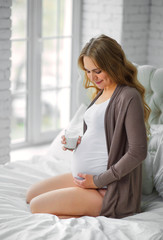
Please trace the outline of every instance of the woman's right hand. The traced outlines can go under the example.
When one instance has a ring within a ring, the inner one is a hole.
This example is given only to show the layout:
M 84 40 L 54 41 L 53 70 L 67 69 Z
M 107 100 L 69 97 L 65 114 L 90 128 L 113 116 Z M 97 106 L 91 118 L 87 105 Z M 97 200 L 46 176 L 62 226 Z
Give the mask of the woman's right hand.
M 65 135 L 62 135 L 61 137 L 62 141 L 61 142 L 62 144 L 66 144 L 66 140 Z M 81 136 L 78 137 L 76 148 L 81 142 Z M 73 149 L 69 149 L 64 146 L 61 148 L 65 151 L 68 150 L 73 151 Z

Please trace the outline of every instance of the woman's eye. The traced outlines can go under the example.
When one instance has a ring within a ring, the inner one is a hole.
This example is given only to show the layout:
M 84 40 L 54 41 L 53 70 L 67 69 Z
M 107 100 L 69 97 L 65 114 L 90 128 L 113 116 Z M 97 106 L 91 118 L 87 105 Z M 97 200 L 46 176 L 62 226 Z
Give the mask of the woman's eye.
M 93 71 L 97 74 L 99 74 L 103 71 L 99 70 L 97 71 Z M 86 70 L 86 73 L 89 74 L 90 74 L 91 71 Z
M 100 74 L 101 72 L 101 70 L 97 71 L 96 70 L 96 74 Z

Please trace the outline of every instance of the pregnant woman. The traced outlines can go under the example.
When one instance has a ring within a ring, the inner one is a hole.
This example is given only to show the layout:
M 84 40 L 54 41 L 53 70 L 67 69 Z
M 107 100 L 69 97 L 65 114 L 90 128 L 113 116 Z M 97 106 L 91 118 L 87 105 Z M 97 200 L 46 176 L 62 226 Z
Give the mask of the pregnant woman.
M 148 120 L 150 110 L 144 100 L 145 88 L 137 81 L 137 70 L 135 66 L 127 60 L 121 46 L 113 39 L 104 35 L 91 39 L 82 50 L 78 60 L 79 65 L 85 72 L 85 88 L 93 87 L 95 90 L 95 95 L 84 116 L 84 121 L 83 138 L 79 137 L 77 147 L 73 154 L 72 167 L 72 172 L 51 178 L 35 184 L 27 191 L 27 201 L 30 205 L 31 213 L 49 213 L 57 215 L 60 218 L 66 218 L 86 216 L 103 216 L 117 218 L 125 217 L 140 212 L 141 190 L 141 174 L 142 170 L 141 165 L 142 161 L 146 158 L 147 150 L 147 134 L 149 133 Z M 65 136 L 62 136 L 62 144 L 66 143 Z

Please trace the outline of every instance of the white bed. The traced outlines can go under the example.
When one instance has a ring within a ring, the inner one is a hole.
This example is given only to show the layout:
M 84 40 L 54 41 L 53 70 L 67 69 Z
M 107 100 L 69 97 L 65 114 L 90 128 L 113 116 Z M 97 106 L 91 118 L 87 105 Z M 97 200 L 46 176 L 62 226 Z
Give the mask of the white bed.
M 152 127 L 151 136 L 148 148 L 148 155 L 143 165 L 143 184 L 142 207 L 142 213 L 122 219 L 114 219 L 103 217 L 85 217 L 60 220 L 57 216 L 49 214 L 31 214 L 28 206 L 25 201 L 25 195 L 28 188 L 33 183 L 42 179 L 62 173 L 70 171 L 70 164 L 72 153 L 67 151 L 62 151 L 60 140 L 61 132 L 51 145 L 45 156 L 35 156 L 28 161 L 19 161 L 0 166 L 0 240 L 35 240 L 70 239 L 103 240 L 107 239 L 116 240 L 159 240 L 163 239 L 163 69 L 156 69 L 150 66 L 142 66 L 138 68 L 139 73 L 138 75 L 140 80 L 147 89 L 147 100 L 152 109 L 152 113 L 150 119 L 150 123 Z M 83 103 L 80 107 L 69 126 L 74 126 L 81 131 L 82 121 L 82 115 L 86 107 Z M 83 92 L 80 101 L 82 102 L 83 96 Z

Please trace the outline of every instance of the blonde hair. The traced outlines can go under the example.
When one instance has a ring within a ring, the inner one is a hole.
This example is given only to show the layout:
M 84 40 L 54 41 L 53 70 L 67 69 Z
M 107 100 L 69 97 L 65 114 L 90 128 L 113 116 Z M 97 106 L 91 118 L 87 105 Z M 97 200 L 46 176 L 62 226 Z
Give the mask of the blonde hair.
M 96 38 L 92 38 L 85 46 L 82 50 L 78 59 L 78 64 L 80 68 L 84 70 L 84 64 L 83 60 L 84 56 L 89 56 L 99 68 L 107 73 L 112 80 L 116 83 L 120 85 L 127 85 L 136 88 L 140 94 L 142 98 L 144 109 L 144 120 L 146 125 L 147 135 L 148 137 L 150 133 L 150 128 L 148 122 L 149 115 L 151 110 L 145 101 L 145 89 L 143 85 L 138 81 L 137 76 L 137 68 L 129 61 L 127 59 L 123 50 L 117 41 L 105 35 L 101 35 Z M 84 82 L 85 88 L 95 88 L 95 95 L 100 91 L 94 83 L 90 81 L 85 71 L 85 80 Z

